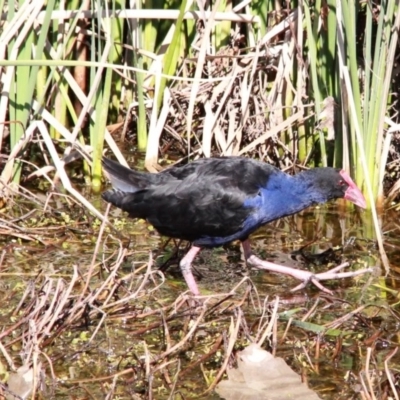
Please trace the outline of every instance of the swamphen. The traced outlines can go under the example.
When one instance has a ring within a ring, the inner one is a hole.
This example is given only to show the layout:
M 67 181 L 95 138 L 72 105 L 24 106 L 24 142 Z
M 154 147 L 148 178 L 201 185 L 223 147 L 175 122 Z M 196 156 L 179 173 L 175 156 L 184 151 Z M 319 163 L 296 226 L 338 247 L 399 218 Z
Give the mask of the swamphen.
M 291 176 L 268 164 L 242 157 L 202 158 L 183 166 L 168 168 L 157 174 L 131 170 L 114 161 L 104 158 L 103 165 L 114 188 L 103 193 L 102 197 L 108 202 L 129 213 L 130 217 L 147 219 L 162 235 L 189 241 L 193 245 L 180 263 L 180 268 L 189 288 L 194 295 L 198 295 L 199 291 L 191 270 L 191 263 L 201 248 L 220 246 L 235 240 L 241 240 L 247 264 L 255 267 L 289 275 L 303 282 L 293 290 L 305 287 L 308 282 L 312 282 L 323 291 L 330 292 L 319 281 L 353 276 L 370 271 L 369 269 L 352 272 L 337 272 L 347 265 L 342 265 L 324 273 L 319 274 L 275 264 L 260 259 L 251 252 L 249 235 L 266 223 L 298 212 L 314 204 L 323 203 L 335 198 L 344 198 L 363 208 L 367 207 L 366 202 L 361 192 L 345 171 L 332 168 L 314 168 Z

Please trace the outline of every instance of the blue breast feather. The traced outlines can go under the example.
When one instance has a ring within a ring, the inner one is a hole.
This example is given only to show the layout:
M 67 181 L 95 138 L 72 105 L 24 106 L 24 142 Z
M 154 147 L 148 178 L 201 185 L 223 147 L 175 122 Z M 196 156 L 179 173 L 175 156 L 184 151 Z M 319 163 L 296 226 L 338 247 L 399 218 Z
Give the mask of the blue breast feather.
M 231 241 L 245 238 L 260 227 L 265 224 L 285 216 L 293 214 L 305 208 L 313 203 L 312 199 L 304 198 L 304 189 L 290 176 L 281 174 L 276 177 L 271 176 L 266 187 L 260 188 L 258 193 L 255 197 L 247 198 L 244 202 L 243 207 L 253 209 L 244 222 L 241 229 L 232 235 L 225 237 L 217 237 L 205 236 L 196 240 L 195 245 L 212 247 L 222 245 Z

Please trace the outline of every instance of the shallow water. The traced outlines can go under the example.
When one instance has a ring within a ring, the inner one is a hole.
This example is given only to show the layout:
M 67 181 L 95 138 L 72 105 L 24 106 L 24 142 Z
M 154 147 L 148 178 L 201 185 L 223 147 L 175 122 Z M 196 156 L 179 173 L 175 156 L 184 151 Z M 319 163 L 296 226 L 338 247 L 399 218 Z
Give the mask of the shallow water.
M 276 326 L 276 344 L 266 340 L 264 346 L 286 360 L 323 399 L 347 399 L 358 395 L 361 376 L 365 371 L 367 348 L 373 349 L 373 368 L 381 377 L 380 390 L 385 391 L 383 364 L 389 352 L 399 346 L 398 290 L 399 286 L 400 238 L 396 212 L 381 216 L 386 249 L 392 268 L 391 273 L 326 282 L 327 287 L 335 292 L 333 296 L 322 294 L 312 286 L 293 294 L 288 291 L 297 284 L 293 279 L 262 271 L 248 270 L 244 264 L 238 242 L 223 248 L 202 251 L 195 262 L 200 291 L 205 295 L 228 293 L 244 279 L 233 295 L 213 307 L 197 322 L 199 311 L 189 307 L 187 303 L 174 303 L 187 288 L 176 263 L 180 255 L 172 259 L 163 279 L 161 273 L 151 273 L 147 285 L 140 287 L 150 255 L 154 258 L 153 272 L 177 250 L 172 242 L 161 248 L 165 241 L 146 222 L 125 220 L 124 214 L 114 208 L 111 218 L 122 235 L 107 227 L 101 239 L 99 250 L 92 263 L 100 225 L 78 207 L 67 207 L 64 214 L 43 215 L 39 212 L 19 221 L 26 209 L 2 216 L 0 243 L 2 247 L 0 298 L 6 299 L 0 305 L 1 342 L 9 358 L 18 367 L 25 360 L 31 360 L 34 337 L 40 345 L 36 350 L 43 367 L 44 398 L 67 398 L 89 394 L 95 398 L 101 398 L 112 392 L 115 398 L 170 398 L 197 397 L 207 389 L 221 367 L 231 332 L 229 326 L 241 316 L 241 326 L 234 347 L 238 351 L 260 334 L 259 328 L 265 301 L 280 297 L 279 311 L 281 315 Z M 320 272 L 347 260 L 353 269 L 380 265 L 370 214 L 344 210 L 335 205 L 311 209 L 268 225 L 254 234 L 252 238 L 254 252 L 265 259 L 300 268 L 308 268 Z M 72 286 L 63 312 L 46 335 L 40 336 L 41 323 L 59 283 L 67 288 L 75 265 L 78 275 Z M 93 268 L 87 293 L 102 292 L 93 302 L 87 301 L 87 312 L 69 324 L 63 325 L 70 316 L 66 310 L 73 310 L 92 264 Z M 43 308 L 34 316 L 35 326 L 31 324 L 24 313 L 41 296 L 45 297 Z M 110 308 L 104 307 L 103 300 L 118 303 L 137 289 L 138 293 L 130 299 Z M 118 270 L 105 289 L 101 285 L 112 273 L 114 267 Z M 336 328 L 338 332 L 324 333 L 317 328 Z M 400 363 L 400 355 L 396 355 L 389 363 L 393 366 Z M 127 249 L 121 263 L 117 263 L 118 252 Z M 0 361 L 7 369 L 11 369 L 3 354 Z M 218 399 L 217 394 L 211 393 L 203 398 Z M 197 323 L 195 331 L 186 338 L 192 326 Z M 54 285 L 48 294 L 49 278 Z M 99 197 L 94 197 L 93 202 L 100 205 Z

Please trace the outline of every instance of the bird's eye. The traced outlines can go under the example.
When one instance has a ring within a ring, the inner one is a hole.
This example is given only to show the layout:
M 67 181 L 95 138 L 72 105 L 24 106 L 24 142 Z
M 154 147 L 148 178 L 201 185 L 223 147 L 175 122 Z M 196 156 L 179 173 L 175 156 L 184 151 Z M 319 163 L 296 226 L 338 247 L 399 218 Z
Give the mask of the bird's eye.
M 344 186 L 346 184 L 344 180 L 340 180 L 339 183 L 340 186 Z

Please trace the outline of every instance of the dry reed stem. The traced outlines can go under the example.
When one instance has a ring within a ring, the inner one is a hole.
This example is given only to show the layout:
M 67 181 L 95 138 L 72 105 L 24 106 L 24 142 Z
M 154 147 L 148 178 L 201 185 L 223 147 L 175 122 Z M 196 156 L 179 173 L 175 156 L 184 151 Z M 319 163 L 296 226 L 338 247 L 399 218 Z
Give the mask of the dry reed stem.
M 282 337 L 279 342 L 281 343 L 285 343 L 284 342 L 286 338 L 290 328 L 293 321 L 293 317 L 289 318 L 288 322 L 287 322 L 285 330 L 282 336 Z
M 369 392 L 366 392 L 366 395 L 372 400 L 376 400 L 375 393 L 374 395 L 373 385 L 371 380 L 370 367 L 371 356 L 372 352 L 372 348 L 368 346 L 367 351 L 367 356 L 366 356 L 364 373 L 365 379 L 366 379 Z
M 236 324 L 231 316 L 231 322 L 229 330 L 229 339 L 228 344 L 226 349 L 224 361 L 211 385 L 208 388 L 201 396 L 203 396 L 211 392 L 215 387 L 224 374 L 227 367 L 235 344 L 237 339 L 242 318 L 242 313 L 240 309 L 238 309 L 236 320 Z
M 178 379 L 181 375 L 180 371 L 181 363 L 179 359 L 178 358 L 177 363 L 178 365 L 177 370 L 173 379 L 173 383 L 172 387 L 170 391 L 170 396 L 169 394 L 168 400 L 173 400 L 173 396 L 175 391 L 176 386 L 178 383 Z
M 303 353 L 306 357 L 308 363 L 311 369 L 315 372 L 316 372 L 316 368 L 313 363 L 309 354 L 309 352 L 307 348 L 302 344 L 301 343 L 302 350 L 303 348 Z
M 399 394 L 395 386 L 395 384 L 393 381 L 393 377 L 390 371 L 388 364 L 391 358 L 397 353 L 398 349 L 398 347 L 395 347 L 392 352 L 390 352 L 388 356 L 385 358 L 384 365 L 386 375 L 395 399 L 395 400 L 399 400 Z
M 258 339 L 257 344 L 261 347 L 267 337 L 272 335 L 274 330 L 274 327 L 277 323 L 278 317 L 278 309 L 280 300 L 278 295 L 275 299 L 271 316 L 269 320 L 268 324 L 264 330 L 262 326 L 258 331 L 259 333 L 262 332 L 262 336 Z M 265 302 L 264 305 L 266 304 Z
M 331 322 L 324 325 L 327 329 L 334 329 L 338 328 L 345 322 L 349 320 L 355 316 L 356 315 L 360 313 L 366 308 L 369 306 L 367 305 L 362 305 L 353 310 L 341 317 Z
M 220 335 L 211 348 L 207 353 L 201 356 L 195 361 L 188 365 L 179 375 L 180 378 L 182 378 L 189 373 L 197 366 L 203 363 L 212 357 L 220 348 L 222 344 L 224 339 L 223 335 Z
M 203 306 L 199 315 L 196 320 L 192 323 L 190 329 L 180 342 L 177 343 L 156 357 L 154 361 L 156 362 L 167 357 L 167 356 L 183 347 L 186 343 L 192 336 L 196 330 L 198 326 L 202 321 L 204 316 L 206 312 L 206 308 L 207 307 Z
M 150 172 L 158 172 L 157 164 L 159 149 L 158 145 L 167 119 L 167 117 L 171 110 L 171 96 L 169 88 L 165 88 L 163 98 L 163 105 L 159 116 L 157 120 L 156 107 L 153 107 L 152 116 L 150 123 L 148 139 L 148 144 L 146 149 L 145 166 Z M 156 80 L 155 99 L 158 95 L 158 90 L 160 83 L 160 78 Z
M 12 358 L 9 354 L 6 349 L 3 345 L 1 341 L 0 342 L 0 351 L 3 356 L 7 362 L 11 370 L 16 370 L 16 368 Z
M 309 319 L 312 315 L 317 309 L 318 303 L 319 305 L 320 298 L 317 298 L 313 305 L 307 313 L 302 317 L 301 321 L 305 322 L 308 318 Z

